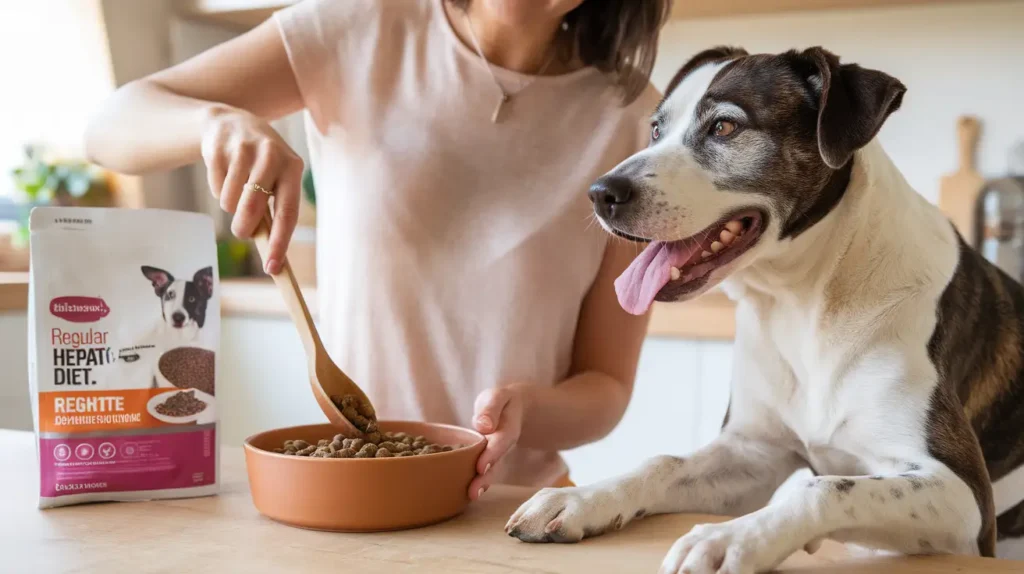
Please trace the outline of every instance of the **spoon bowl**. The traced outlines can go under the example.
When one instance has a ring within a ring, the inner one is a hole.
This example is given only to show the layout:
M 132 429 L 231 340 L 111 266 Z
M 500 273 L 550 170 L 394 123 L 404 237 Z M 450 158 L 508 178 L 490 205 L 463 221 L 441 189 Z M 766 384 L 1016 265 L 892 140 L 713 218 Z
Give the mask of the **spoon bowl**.
M 356 396 L 364 405 L 371 405 L 369 399 L 353 380 L 349 377 L 333 362 L 323 345 L 291 267 L 285 257 L 280 273 L 271 276 L 280 291 L 290 315 L 299 333 L 307 358 L 310 383 L 315 399 L 331 424 L 338 428 L 343 434 L 353 437 L 365 437 L 364 433 L 344 416 L 339 406 L 334 403 L 332 397 Z M 269 255 L 269 238 L 272 221 L 268 212 L 264 217 L 254 234 L 253 238 L 261 258 L 265 262 Z

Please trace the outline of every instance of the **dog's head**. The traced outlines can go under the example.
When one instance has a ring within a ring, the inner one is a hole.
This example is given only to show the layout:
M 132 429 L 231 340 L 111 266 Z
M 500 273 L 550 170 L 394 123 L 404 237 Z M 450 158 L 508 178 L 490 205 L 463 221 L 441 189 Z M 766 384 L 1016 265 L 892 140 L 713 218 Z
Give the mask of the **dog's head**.
M 906 87 L 889 75 L 852 64 L 840 65 L 838 57 L 820 48 L 774 55 L 749 55 L 740 48 L 715 48 L 696 55 L 675 75 L 651 123 L 651 139 L 648 148 L 627 159 L 593 185 L 589 193 L 599 219 L 607 231 L 631 240 L 651 243 L 615 284 L 621 305 L 630 313 L 642 314 L 655 301 L 674 301 L 692 298 L 707 290 L 775 244 L 791 240 L 819 221 L 840 201 L 849 181 L 853 154 L 875 136 L 888 116 L 900 106 Z
M 201 328 L 205 323 L 207 304 L 213 293 L 213 276 L 212 267 L 206 267 L 196 272 L 192 280 L 177 280 L 168 272 L 158 268 L 142 265 L 142 273 L 152 284 L 156 295 L 160 298 L 162 315 L 169 326 L 178 329 L 194 326 Z

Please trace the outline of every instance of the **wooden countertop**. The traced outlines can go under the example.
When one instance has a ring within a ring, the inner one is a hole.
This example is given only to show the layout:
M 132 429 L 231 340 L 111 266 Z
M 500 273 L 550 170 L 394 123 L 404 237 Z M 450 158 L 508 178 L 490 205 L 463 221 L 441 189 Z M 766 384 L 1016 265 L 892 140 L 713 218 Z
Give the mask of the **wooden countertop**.
M 515 508 L 533 492 L 527 488 L 495 487 L 462 516 L 433 527 L 392 533 L 346 535 L 308 531 L 284 526 L 258 515 L 250 500 L 241 448 L 221 449 L 222 494 L 214 497 L 150 502 L 83 505 L 40 511 L 34 506 L 38 487 L 34 440 L 29 432 L 0 431 L 0 446 L 5 462 L 0 468 L 0 548 L 4 548 L 2 572 L 249 572 L 328 572 L 450 574 L 462 573 L 489 574 L 585 572 L 589 574 L 654 573 L 673 542 L 698 522 L 718 519 L 691 515 L 654 516 L 637 522 L 619 532 L 574 545 L 524 544 L 505 535 L 502 527 Z M 813 556 L 800 552 L 787 561 L 781 571 L 805 574 L 1008 574 L 1024 570 L 1022 563 L 967 557 L 851 559 L 840 545 L 828 542 Z
M 735 330 L 734 304 L 721 291 L 713 291 L 691 302 L 676 304 L 655 304 L 648 332 L 649 336 L 698 340 L 732 340 Z M 229 279 L 222 282 L 221 303 L 223 316 L 283 317 L 287 311 L 274 286 L 269 280 L 253 279 Z M 28 273 L 0 273 L 0 312 L 24 311 L 27 305 Z M 316 313 L 316 291 L 314 287 L 303 288 L 312 313 Z

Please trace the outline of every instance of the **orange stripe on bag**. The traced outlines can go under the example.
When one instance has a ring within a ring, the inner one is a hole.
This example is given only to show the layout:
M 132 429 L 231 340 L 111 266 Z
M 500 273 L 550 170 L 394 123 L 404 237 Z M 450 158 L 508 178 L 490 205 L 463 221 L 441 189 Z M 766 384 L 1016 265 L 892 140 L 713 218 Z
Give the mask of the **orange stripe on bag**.
M 111 390 L 105 391 L 42 392 L 39 396 L 39 426 L 41 432 L 75 433 L 127 429 L 136 429 L 172 426 L 153 417 L 147 410 L 147 404 L 154 395 L 167 393 L 169 389 L 154 389 Z

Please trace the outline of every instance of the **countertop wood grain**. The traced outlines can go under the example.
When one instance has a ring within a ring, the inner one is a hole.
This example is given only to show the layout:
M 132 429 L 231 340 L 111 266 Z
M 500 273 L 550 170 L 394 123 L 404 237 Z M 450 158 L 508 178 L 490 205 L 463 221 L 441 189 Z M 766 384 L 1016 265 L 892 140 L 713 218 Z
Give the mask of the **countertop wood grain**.
M 458 574 L 565 573 L 611 574 L 656 572 L 662 558 L 677 537 L 687 532 L 695 522 L 718 519 L 689 515 L 655 516 L 636 522 L 621 531 L 573 545 L 538 545 L 522 543 L 505 535 L 503 525 L 515 508 L 532 493 L 529 489 L 495 487 L 463 515 L 440 525 L 402 532 L 373 534 L 335 534 L 294 529 L 268 520 L 257 513 L 249 496 L 241 448 L 221 449 L 222 492 L 217 497 L 134 503 L 93 504 L 40 511 L 34 506 L 38 487 L 34 441 L 31 433 L 0 431 L 0 448 L 4 461 L 0 468 L 0 571 L 21 573 L 172 572 L 281 572 Z M 1024 572 L 1024 563 L 967 557 L 853 559 L 837 544 L 827 543 L 813 557 L 800 551 L 784 564 L 782 572 L 833 574 L 1004 574 Z

